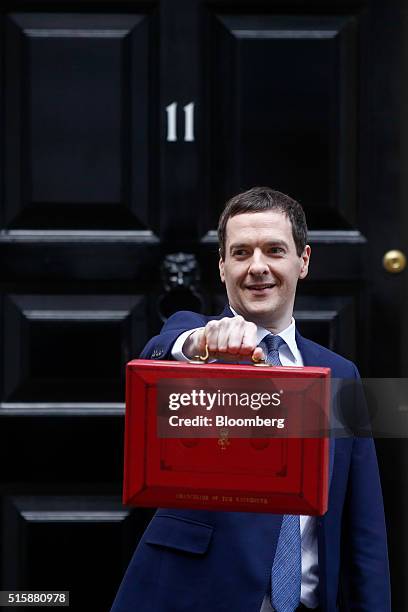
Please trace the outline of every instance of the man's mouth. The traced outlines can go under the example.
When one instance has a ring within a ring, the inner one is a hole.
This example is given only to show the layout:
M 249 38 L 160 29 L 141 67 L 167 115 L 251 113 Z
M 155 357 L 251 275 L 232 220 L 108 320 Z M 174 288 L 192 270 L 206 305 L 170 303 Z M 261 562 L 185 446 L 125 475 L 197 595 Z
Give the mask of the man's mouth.
M 262 284 L 255 284 L 247 285 L 247 287 L 246 288 L 252 291 L 259 292 L 265 291 L 266 290 L 271 289 L 276 285 L 272 283 L 264 283 Z

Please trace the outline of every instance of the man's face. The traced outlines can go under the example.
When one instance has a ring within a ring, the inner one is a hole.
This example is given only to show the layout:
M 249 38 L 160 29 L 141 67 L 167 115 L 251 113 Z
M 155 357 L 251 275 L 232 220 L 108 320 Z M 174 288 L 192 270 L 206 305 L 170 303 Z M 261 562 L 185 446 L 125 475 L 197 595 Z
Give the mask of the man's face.
M 276 333 L 286 328 L 290 323 L 293 311 L 297 281 L 307 275 L 310 253 L 310 246 L 306 246 L 301 256 L 297 254 L 290 221 L 286 214 L 276 211 L 237 214 L 228 220 L 226 230 L 225 261 L 221 258 L 219 264 L 221 280 L 225 283 L 230 305 L 247 320 L 263 326 Z

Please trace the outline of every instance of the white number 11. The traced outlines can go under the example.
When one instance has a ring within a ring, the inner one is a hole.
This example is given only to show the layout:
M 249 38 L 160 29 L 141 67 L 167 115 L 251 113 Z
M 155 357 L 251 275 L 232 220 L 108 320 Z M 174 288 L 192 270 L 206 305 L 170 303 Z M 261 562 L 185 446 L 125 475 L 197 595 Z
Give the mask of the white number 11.
M 166 107 L 167 119 L 167 142 L 177 142 L 177 103 L 174 102 Z M 183 107 L 184 113 L 184 142 L 194 142 L 194 103 L 192 102 Z

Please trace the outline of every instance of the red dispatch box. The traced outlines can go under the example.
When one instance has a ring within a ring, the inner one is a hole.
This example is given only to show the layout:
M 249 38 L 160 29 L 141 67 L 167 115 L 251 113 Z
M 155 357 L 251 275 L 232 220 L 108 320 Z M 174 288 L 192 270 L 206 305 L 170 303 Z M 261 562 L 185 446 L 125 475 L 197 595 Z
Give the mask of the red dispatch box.
M 321 515 L 327 511 L 329 450 L 328 423 L 330 388 L 330 369 L 313 367 L 256 367 L 252 365 L 208 364 L 195 364 L 172 361 L 133 360 L 127 366 L 125 439 L 124 504 L 151 507 L 172 507 L 213 510 Z M 224 408 L 232 399 L 237 403 L 232 412 Z M 271 402 L 266 409 L 260 398 Z M 217 397 L 219 404 L 211 406 L 211 401 Z M 286 418 L 268 418 L 272 413 Z M 240 391 L 231 394 L 231 388 Z

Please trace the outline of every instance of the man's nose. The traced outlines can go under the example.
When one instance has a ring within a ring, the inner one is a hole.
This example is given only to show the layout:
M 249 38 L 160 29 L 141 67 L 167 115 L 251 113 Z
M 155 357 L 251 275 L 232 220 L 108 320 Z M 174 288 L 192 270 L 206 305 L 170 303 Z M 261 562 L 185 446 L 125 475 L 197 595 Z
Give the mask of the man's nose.
M 249 273 L 253 275 L 259 275 L 268 273 L 269 269 L 268 268 L 267 262 L 261 250 L 255 250 L 251 259 L 249 270 Z

